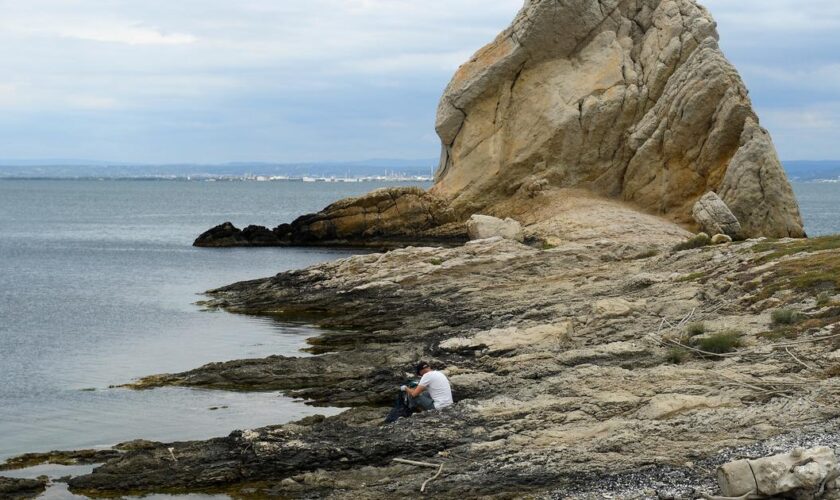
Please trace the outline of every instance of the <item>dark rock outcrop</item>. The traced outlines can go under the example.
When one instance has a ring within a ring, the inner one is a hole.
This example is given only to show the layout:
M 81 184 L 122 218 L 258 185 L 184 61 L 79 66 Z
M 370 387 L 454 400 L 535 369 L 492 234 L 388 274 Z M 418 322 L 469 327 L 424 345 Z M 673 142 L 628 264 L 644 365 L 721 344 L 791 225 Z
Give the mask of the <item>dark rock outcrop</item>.
M 303 216 L 288 224 L 282 224 L 271 230 L 261 226 L 252 226 L 240 231 L 229 222 L 216 227 L 204 233 L 196 239 L 194 245 L 202 247 L 258 246 L 361 246 L 396 247 L 420 243 L 441 244 L 457 244 L 467 240 L 465 227 L 457 221 L 447 209 L 443 201 L 418 188 L 406 187 L 380 189 L 362 197 L 342 200 L 330 205 L 320 212 Z
M 0 477 L 0 498 L 7 500 L 24 500 L 33 499 L 45 491 L 46 487 L 48 481 L 46 477 L 41 477 L 37 479 L 27 479 Z

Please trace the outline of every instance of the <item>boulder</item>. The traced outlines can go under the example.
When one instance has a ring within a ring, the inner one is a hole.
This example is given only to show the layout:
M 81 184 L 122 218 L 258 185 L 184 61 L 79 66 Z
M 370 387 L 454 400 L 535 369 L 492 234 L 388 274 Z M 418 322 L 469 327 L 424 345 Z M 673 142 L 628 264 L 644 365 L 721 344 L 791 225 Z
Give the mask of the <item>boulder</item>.
M 694 205 L 692 212 L 694 219 L 703 231 L 709 234 L 717 235 L 722 234 L 734 238 L 738 236 L 742 229 L 740 224 L 735 216 L 719 196 L 713 192 L 708 192 Z
M 726 464 L 720 467 L 717 474 L 719 485 L 723 494 L 732 497 L 755 494 L 761 497 L 771 497 L 796 493 L 808 494 L 819 491 L 824 482 L 826 490 L 834 490 L 838 489 L 837 479 L 840 475 L 840 467 L 832 449 L 825 447 L 819 447 L 808 450 L 796 449 L 789 453 L 752 460 L 740 460 Z
M 716 234 L 711 240 L 712 245 L 720 245 L 725 244 L 732 243 L 733 241 L 732 237 L 724 234 Z
M 228 221 L 203 233 L 194 241 L 193 245 L 197 247 L 228 247 L 251 246 L 280 246 L 282 243 L 275 233 L 267 228 L 260 226 L 251 225 L 241 230 Z
M 239 246 L 245 242 L 241 237 L 241 230 L 237 228 L 230 222 L 225 222 L 206 231 L 197 237 L 193 244 L 195 247 L 218 247 Z
M 487 239 L 487 238 L 500 237 L 521 242 L 523 239 L 522 228 L 520 223 L 510 218 L 504 220 L 490 216 L 476 214 L 471 216 L 466 224 L 468 235 L 471 240 Z
M 643 0 L 623 3 L 615 0 L 528 0 L 509 27 L 461 66 L 446 89 L 438 107 L 436 128 L 443 147 L 433 193 L 449 198 L 456 213 L 483 211 L 540 179 L 555 187 L 577 187 L 629 202 L 642 209 L 692 227 L 692 207 L 705 192 L 717 191 L 741 223 L 744 236 L 799 237 L 804 235 L 797 204 L 768 133 L 760 127 L 742 79 L 720 50 L 715 22 L 707 10 L 692 0 Z

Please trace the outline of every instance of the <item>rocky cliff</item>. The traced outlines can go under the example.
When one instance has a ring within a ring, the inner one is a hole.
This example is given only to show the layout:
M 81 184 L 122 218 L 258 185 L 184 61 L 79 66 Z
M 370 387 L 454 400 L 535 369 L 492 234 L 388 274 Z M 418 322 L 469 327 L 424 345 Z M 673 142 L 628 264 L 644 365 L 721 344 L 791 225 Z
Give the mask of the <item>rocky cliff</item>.
M 531 198 L 549 199 L 568 188 L 583 189 L 595 195 L 627 202 L 638 210 L 663 217 L 694 231 L 698 226 L 692 215 L 693 206 L 705 193 L 716 192 L 740 222 L 741 236 L 798 237 L 805 236 L 797 204 L 768 132 L 761 128 L 742 79 L 720 51 L 715 23 L 707 10 L 692 0 L 529 0 L 506 30 L 459 68 L 440 101 L 435 127 L 443 145 L 435 186 L 426 194 L 410 190 L 392 191 L 383 204 L 383 192 L 334 204 L 323 211 L 278 228 L 278 244 L 394 244 L 466 237 L 463 222 L 476 212 L 506 218 L 514 215 L 511 209 Z M 544 213 L 542 223 L 558 214 Z
M 803 236 L 803 230 L 796 202 L 767 132 L 760 127 L 741 77 L 720 51 L 715 24 L 708 11 L 691 0 L 575 0 L 569 1 L 529 0 L 511 26 L 458 70 L 445 92 L 438 109 L 437 130 L 444 147 L 433 193 L 451 200 L 452 209 L 461 213 L 484 211 L 512 193 L 536 185 L 585 188 L 608 197 L 617 198 L 690 227 L 695 225 L 690 213 L 695 202 L 708 191 L 718 192 L 742 224 L 743 236 Z

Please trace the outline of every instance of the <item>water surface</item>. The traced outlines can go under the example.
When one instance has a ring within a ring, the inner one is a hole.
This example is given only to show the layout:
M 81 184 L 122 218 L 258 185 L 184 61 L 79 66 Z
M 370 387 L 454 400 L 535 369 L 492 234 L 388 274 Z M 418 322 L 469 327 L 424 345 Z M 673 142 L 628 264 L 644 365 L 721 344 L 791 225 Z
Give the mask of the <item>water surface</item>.
M 32 181 L 0 181 L 0 436 L 0 459 L 25 452 L 105 446 L 132 439 L 185 440 L 225 435 L 232 430 L 285 422 L 315 413 L 330 414 L 336 410 L 309 407 L 273 392 L 253 394 L 173 388 L 137 392 L 107 388 L 145 375 L 191 369 L 208 362 L 281 354 L 299 355 L 306 338 L 319 332 L 311 326 L 279 323 L 269 319 L 203 311 L 194 304 L 202 291 L 237 281 L 262 277 L 350 255 L 350 251 L 323 249 L 201 249 L 190 246 L 194 238 L 205 229 L 229 220 L 241 227 L 251 223 L 273 226 L 318 209 L 342 197 L 364 193 L 384 184 L 130 181 Z

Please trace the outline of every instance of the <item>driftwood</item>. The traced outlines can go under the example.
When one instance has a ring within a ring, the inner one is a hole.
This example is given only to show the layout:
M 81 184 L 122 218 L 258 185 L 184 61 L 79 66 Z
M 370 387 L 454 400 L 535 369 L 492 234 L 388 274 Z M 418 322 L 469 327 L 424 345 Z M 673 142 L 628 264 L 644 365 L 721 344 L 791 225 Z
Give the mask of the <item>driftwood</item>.
M 441 475 L 443 468 L 443 463 L 437 464 L 426 462 L 416 461 L 398 458 L 394 458 L 393 462 L 421 467 L 436 468 L 438 469 L 436 473 L 431 477 L 422 483 L 420 492 L 424 494 L 427 484 L 436 479 Z
M 708 494 L 702 493 L 701 495 L 704 499 L 709 500 L 758 500 L 764 498 L 763 496 L 757 495 L 753 493 L 749 493 L 741 496 L 735 497 L 717 496 L 713 496 Z

